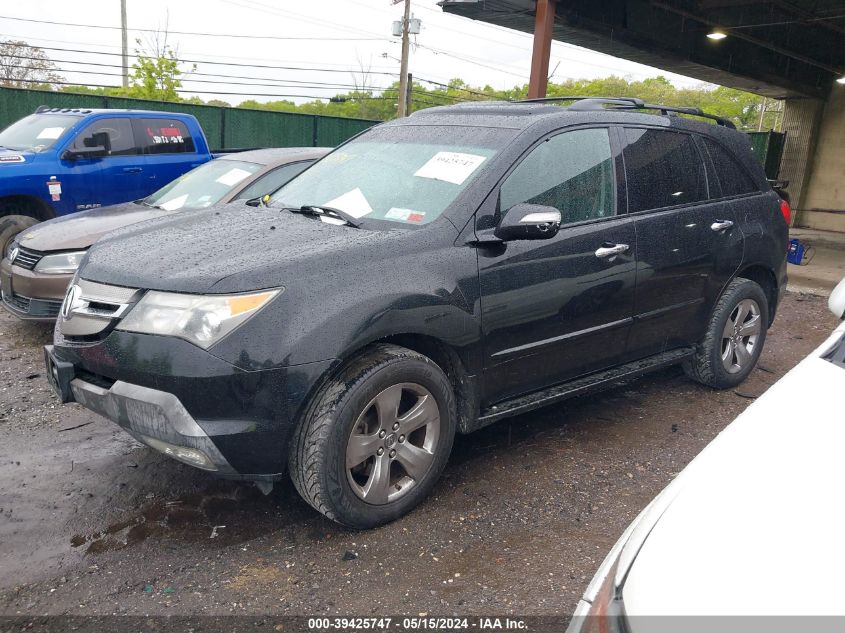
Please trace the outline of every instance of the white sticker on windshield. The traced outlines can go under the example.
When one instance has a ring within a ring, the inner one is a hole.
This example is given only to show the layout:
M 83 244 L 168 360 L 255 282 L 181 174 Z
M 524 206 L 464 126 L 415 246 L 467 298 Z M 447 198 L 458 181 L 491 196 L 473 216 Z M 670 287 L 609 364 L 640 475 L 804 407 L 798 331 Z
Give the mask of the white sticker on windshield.
M 174 211 L 179 209 L 183 207 L 188 198 L 188 194 L 184 194 L 159 205 L 158 206 L 162 209 L 169 211 Z
M 233 186 L 240 182 L 250 175 L 250 172 L 236 167 L 234 167 L 216 179 L 217 182 L 229 187 Z
M 421 212 L 403 208 L 392 207 L 385 215 L 385 219 L 405 221 L 415 223 L 420 223 L 424 220 L 425 212 Z
M 64 127 L 47 127 L 42 130 L 36 137 L 38 139 L 44 139 L 53 140 L 57 139 L 61 136 L 65 129 Z
M 477 155 L 454 152 L 438 152 L 414 174 L 414 176 L 445 181 L 453 184 L 460 185 L 482 164 L 486 157 Z
M 366 198 L 358 187 L 348 192 L 323 204 L 323 206 L 334 207 L 342 210 L 356 218 L 360 218 L 373 212 L 373 211 Z

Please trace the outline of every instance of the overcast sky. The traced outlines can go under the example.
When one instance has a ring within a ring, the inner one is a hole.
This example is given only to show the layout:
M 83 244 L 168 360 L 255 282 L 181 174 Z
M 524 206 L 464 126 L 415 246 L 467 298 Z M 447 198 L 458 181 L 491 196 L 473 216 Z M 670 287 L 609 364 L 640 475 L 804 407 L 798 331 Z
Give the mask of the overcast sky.
M 272 95 L 328 96 L 351 89 L 354 82 L 361 83 L 361 67 L 371 70 L 367 84 L 378 89 L 398 78 L 400 40 L 391 36 L 391 23 L 401 18 L 401 5 L 391 6 L 391 0 L 323 0 L 308 2 L 261 0 L 203 0 L 199 1 L 127 0 L 131 53 L 136 49 L 135 38 L 146 40 L 153 34 L 132 29 L 170 29 L 169 42 L 183 59 L 197 61 L 197 74 L 185 78 L 184 88 L 206 100 L 216 97 L 235 104 L 249 98 L 268 102 L 273 96 L 251 96 L 248 92 Z M 74 3 L 61 0 L 34 0 L 0 3 L 0 39 L 21 39 L 44 48 L 70 82 L 86 84 L 118 85 L 120 81 L 120 28 L 94 28 L 120 26 L 120 0 L 88 0 Z M 458 76 L 472 85 L 506 88 L 527 83 L 531 54 L 531 36 L 443 13 L 434 0 L 413 0 L 413 14 L 422 20 L 422 33 L 414 38 L 410 66 L 415 78 L 442 83 Z M 555 69 L 553 79 L 605 77 L 614 74 L 637 80 L 663 74 L 678 86 L 698 85 L 699 81 L 559 42 L 552 46 L 550 69 Z M 110 55 L 98 55 L 79 51 L 99 51 Z M 40 20 L 58 23 L 48 24 L 23 20 Z

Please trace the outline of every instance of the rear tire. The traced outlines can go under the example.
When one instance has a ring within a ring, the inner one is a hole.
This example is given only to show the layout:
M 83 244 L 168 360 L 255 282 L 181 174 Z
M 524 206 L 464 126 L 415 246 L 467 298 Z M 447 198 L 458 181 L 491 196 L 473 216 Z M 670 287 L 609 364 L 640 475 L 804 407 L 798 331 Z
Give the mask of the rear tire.
M 4 216 L 0 216 L 0 257 L 5 257 L 7 254 L 7 248 L 14 236 L 28 228 L 37 224 L 39 220 L 30 216 L 20 215 L 8 215 Z
M 427 496 L 442 472 L 451 451 L 456 425 L 455 400 L 448 377 L 432 360 L 411 350 L 394 345 L 380 344 L 350 362 L 318 391 L 309 405 L 292 440 L 289 458 L 289 470 L 297 492 L 313 507 L 330 519 L 352 528 L 365 529 L 388 523 L 408 513 Z
M 684 370 L 689 377 L 703 384 L 720 389 L 731 388 L 741 383 L 755 367 L 763 348 L 769 322 L 768 302 L 765 292 L 757 283 L 743 278 L 736 278 L 728 284 L 717 303 L 703 339 L 696 349 L 695 355 L 684 363 Z

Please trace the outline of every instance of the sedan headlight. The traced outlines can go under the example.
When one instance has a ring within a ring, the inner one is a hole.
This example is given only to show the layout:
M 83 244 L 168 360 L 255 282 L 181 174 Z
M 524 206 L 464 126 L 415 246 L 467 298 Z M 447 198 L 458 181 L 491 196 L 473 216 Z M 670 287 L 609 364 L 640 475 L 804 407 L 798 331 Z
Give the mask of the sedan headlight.
M 276 289 L 250 294 L 226 295 L 198 295 L 152 291 L 147 292 L 119 324 L 116 329 L 135 332 L 177 337 L 185 339 L 205 349 L 220 340 L 247 320 L 284 289 Z
M 74 273 L 78 268 L 86 252 L 84 251 L 78 251 L 44 256 L 39 260 L 34 269 L 37 272 L 47 274 L 61 274 Z
M 14 258 L 11 256 L 13 251 L 17 250 L 19 245 L 15 239 L 12 239 L 7 242 L 5 250 L 2 254 L 2 256 L 12 261 Z

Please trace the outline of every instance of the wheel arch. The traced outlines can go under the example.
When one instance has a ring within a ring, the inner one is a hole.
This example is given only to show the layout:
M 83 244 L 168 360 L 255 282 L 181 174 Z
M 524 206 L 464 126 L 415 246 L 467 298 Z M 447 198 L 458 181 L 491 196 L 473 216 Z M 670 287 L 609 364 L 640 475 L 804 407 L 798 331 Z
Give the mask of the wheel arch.
M 56 217 L 53 208 L 46 202 L 36 196 L 25 194 L 0 195 L 0 217 L 7 215 L 25 215 L 43 221 Z
M 761 287 L 766 295 L 768 302 L 768 325 L 771 326 L 774 320 L 777 307 L 779 292 L 777 278 L 774 272 L 769 267 L 759 264 L 751 264 L 742 268 L 737 272 L 736 277 L 747 279 L 756 283 Z
M 469 373 L 466 363 L 455 348 L 437 337 L 423 334 L 406 332 L 387 335 L 367 342 L 353 349 L 347 350 L 325 373 L 314 385 L 305 399 L 304 408 L 324 385 L 341 371 L 348 363 L 366 353 L 377 344 L 391 344 L 406 348 L 430 358 L 447 376 L 454 392 L 458 417 L 457 424 L 458 433 L 470 433 L 478 416 L 479 406 L 477 381 L 475 376 Z

